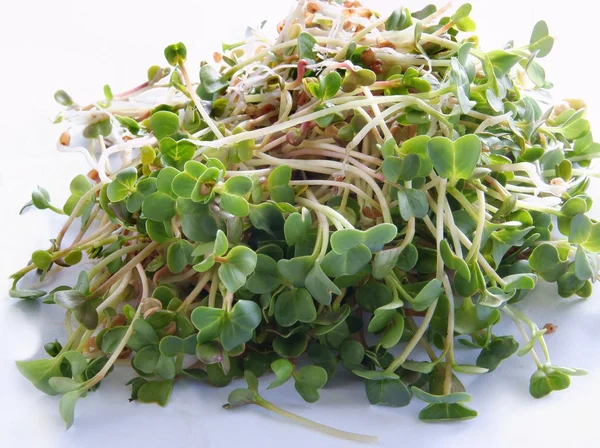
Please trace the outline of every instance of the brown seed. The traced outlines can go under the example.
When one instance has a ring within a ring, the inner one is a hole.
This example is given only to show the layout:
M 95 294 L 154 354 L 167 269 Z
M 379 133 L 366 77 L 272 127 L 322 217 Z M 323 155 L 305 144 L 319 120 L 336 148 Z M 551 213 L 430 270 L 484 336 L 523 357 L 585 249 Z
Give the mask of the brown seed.
M 126 347 L 121 351 L 121 352 L 118 357 L 118 359 L 125 359 L 129 357 L 131 355 L 132 351 L 132 350 Z
M 367 8 L 361 8 L 356 11 L 356 12 L 359 17 L 363 17 L 369 19 L 372 15 L 372 11 Z
M 365 206 L 363 206 L 362 210 L 361 210 L 364 216 L 371 219 L 375 219 L 379 218 L 383 216 L 381 212 L 381 211 L 378 210 L 371 207 Z
M 245 113 L 251 118 L 256 118 L 258 114 L 258 108 L 256 105 L 250 104 L 246 106 Z
M 280 22 L 277 26 L 277 32 L 280 33 L 281 33 L 284 27 L 286 22 L 285 19 L 284 20 Z
M 309 2 L 307 5 L 307 10 L 308 12 L 313 14 L 319 11 L 320 10 L 320 6 L 318 3 L 314 2 Z
M 383 48 L 384 47 L 395 49 L 396 47 L 392 42 L 384 38 L 377 37 L 377 43 L 379 47 Z
M 218 52 L 214 52 L 213 55 L 213 59 L 216 63 L 220 63 L 223 59 L 223 55 Z
M 61 145 L 68 146 L 70 145 L 70 138 L 71 140 L 70 134 L 66 131 L 60 135 L 59 141 Z
M 345 31 L 349 31 L 352 28 L 353 24 L 351 22 L 347 21 L 343 23 L 343 28 Z
M 361 54 L 361 60 L 365 65 L 369 65 L 376 59 L 375 56 L 374 51 L 370 48 L 366 48 Z
M 381 60 L 379 59 L 375 59 L 370 66 L 371 70 L 376 74 L 381 74 L 383 71 L 383 65 Z
M 355 31 L 357 33 L 358 33 L 364 29 L 365 28 L 364 26 L 359 24 L 359 25 L 356 26 Z
M 111 322 L 112 326 L 122 326 L 126 324 L 126 317 L 122 314 L 120 314 L 112 318 Z
M 99 182 L 99 176 L 97 170 L 93 169 L 88 172 L 87 177 L 92 180 L 96 182 Z
M 556 332 L 558 328 L 558 325 L 550 323 L 546 323 L 543 328 L 544 329 L 546 329 L 546 334 L 548 335 Z
M 94 336 L 93 336 L 87 341 L 86 346 L 86 348 L 88 352 L 91 352 L 97 349 L 96 341 L 96 337 Z

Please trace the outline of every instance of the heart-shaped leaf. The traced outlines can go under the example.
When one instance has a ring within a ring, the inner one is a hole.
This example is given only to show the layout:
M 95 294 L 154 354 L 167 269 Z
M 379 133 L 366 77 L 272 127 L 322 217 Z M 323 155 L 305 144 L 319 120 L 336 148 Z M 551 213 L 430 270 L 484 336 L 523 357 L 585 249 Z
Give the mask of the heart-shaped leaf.
M 296 371 L 293 375 L 295 380 L 295 388 L 296 390 L 304 400 L 310 403 L 316 402 L 320 398 L 319 391 L 327 382 L 327 372 L 322 367 L 314 366 L 306 366 Z
M 299 321 L 307 323 L 314 321 L 317 315 L 315 306 L 312 297 L 306 289 L 302 288 L 294 288 L 296 289 L 286 290 L 277 297 L 275 303 L 275 318 L 279 324 L 285 327 L 289 327 Z
M 246 300 L 239 300 L 233 307 L 231 312 L 227 314 L 220 337 L 221 343 L 224 349 L 229 351 L 240 345 L 249 341 L 255 328 L 259 325 L 262 319 L 262 313 L 258 304 L 254 302 Z
M 564 373 L 563 373 L 549 367 L 545 367 L 545 368 L 537 370 L 532 376 L 530 380 L 530 386 L 529 390 L 531 395 L 535 398 L 541 398 L 549 394 L 553 391 L 563 390 L 569 387 L 570 383 L 570 377 Z
M 271 363 L 271 370 L 276 374 L 276 379 L 269 385 L 267 389 L 275 388 L 280 386 L 287 382 L 292 376 L 294 370 L 294 366 L 291 362 L 286 359 L 279 359 Z
M 246 246 L 237 246 L 230 250 L 225 260 L 221 264 L 218 271 L 219 278 L 229 292 L 235 292 L 242 287 L 246 283 L 246 279 L 255 269 L 257 261 L 257 257 L 256 253 Z
M 426 422 L 455 421 L 471 419 L 477 417 L 477 412 L 474 410 L 458 403 L 436 403 L 434 404 L 430 404 L 419 413 L 419 420 Z
M 383 379 L 379 380 L 366 380 L 365 385 L 367 396 L 369 403 L 373 405 L 380 404 L 395 407 L 401 407 L 406 406 L 410 403 L 412 396 L 410 391 L 400 379 Z
M 437 173 L 441 176 L 449 180 L 451 184 L 455 184 L 459 179 L 468 179 L 471 175 L 476 166 L 480 156 L 482 144 L 480 138 L 473 134 L 469 134 L 462 137 L 453 142 L 445 137 L 435 137 L 430 140 L 428 144 L 427 151 L 430 158 Z
M 319 263 L 315 262 L 311 269 L 308 273 L 305 280 L 305 287 L 318 302 L 324 305 L 329 305 L 331 302 L 331 294 L 341 294 L 341 290 L 331 281 L 323 271 Z

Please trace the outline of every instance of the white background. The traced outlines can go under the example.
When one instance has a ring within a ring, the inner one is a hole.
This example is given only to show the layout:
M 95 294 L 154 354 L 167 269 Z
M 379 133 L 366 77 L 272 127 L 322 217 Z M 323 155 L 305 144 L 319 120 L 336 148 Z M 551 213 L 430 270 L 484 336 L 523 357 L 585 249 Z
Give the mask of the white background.
M 220 41 L 231 42 L 243 37 L 245 28 L 268 18 L 271 30 L 288 13 L 289 1 L 270 0 L 184 1 L 175 2 L 107 0 L 97 1 L 34 1 L 3 2 L 0 23 L 0 227 L 0 359 L 0 447 L 121 447 L 139 445 L 150 447 L 227 447 L 237 445 L 272 447 L 328 446 L 332 448 L 354 445 L 308 431 L 255 407 L 228 411 L 220 409 L 232 387 L 218 389 L 199 384 L 177 383 L 168 408 L 127 402 L 129 388 L 124 386 L 132 372 L 117 369 L 97 392 L 78 402 L 74 426 L 66 433 L 57 411 L 58 399 L 42 395 L 18 374 L 13 361 L 41 355 L 42 343 L 63 335 L 60 315 L 47 306 L 8 298 L 8 275 L 26 264 L 32 251 L 44 247 L 60 228 L 61 220 L 48 213 L 34 210 L 20 217 L 17 213 L 37 184 L 47 187 L 58 206 L 66 200 L 70 178 L 88 168 L 80 156 L 59 153 L 53 148 L 60 129 L 50 123 L 58 109 L 52 98 L 53 91 L 64 87 L 79 103 L 101 98 L 103 85 L 108 82 L 116 93 L 141 83 L 150 64 L 164 64 L 163 47 L 181 40 L 187 45 L 191 68 L 220 48 Z M 361 380 L 342 374 L 322 392 L 322 400 L 312 406 L 301 401 L 290 384 L 266 394 L 266 398 L 293 412 L 342 429 L 379 435 L 379 446 L 442 446 L 446 447 L 597 446 L 596 400 L 600 397 L 600 362 L 597 324 L 600 320 L 600 291 L 587 301 L 558 299 L 554 287 L 543 285 L 523 307 L 541 327 L 548 321 L 559 325 L 559 332 L 547 337 L 554 363 L 589 369 L 590 376 L 573 379 L 570 389 L 536 401 L 528 395 L 528 380 L 535 367 L 530 358 L 512 358 L 491 375 L 464 378 L 480 417 L 464 423 L 428 425 L 419 422 L 416 416 L 423 404 L 416 400 L 407 408 L 395 409 L 368 405 Z M 500 2 L 474 1 L 474 16 L 483 47 L 489 49 L 511 39 L 525 44 L 535 21 L 545 19 L 557 41 L 552 54 L 543 61 L 550 80 L 556 84 L 557 97 L 584 97 L 590 108 L 589 117 L 593 123 L 599 123 L 600 97 L 598 93 L 597 19 L 600 8 L 590 1 L 572 0 L 568 2 L 504 0 Z M 372 1 L 371 5 L 386 15 L 401 2 Z M 419 10 L 426 2 L 408 1 L 403 5 Z M 591 194 L 600 202 L 596 184 Z M 592 215 L 600 218 L 600 204 Z

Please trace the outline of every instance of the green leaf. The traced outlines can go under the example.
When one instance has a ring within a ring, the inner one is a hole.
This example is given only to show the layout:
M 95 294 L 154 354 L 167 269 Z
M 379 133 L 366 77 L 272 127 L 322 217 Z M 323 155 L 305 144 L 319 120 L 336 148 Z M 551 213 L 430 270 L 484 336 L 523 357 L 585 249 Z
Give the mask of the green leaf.
M 209 65 L 203 65 L 200 70 L 199 76 L 202 87 L 206 92 L 211 94 L 219 91 L 225 88 L 229 85 L 228 81 L 217 72 Z
M 537 272 L 543 279 L 550 282 L 554 282 L 567 271 L 569 263 L 570 262 L 562 260 L 556 247 L 548 243 L 544 243 L 536 247 L 532 252 L 529 258 L 529 264 L 533 270 Z
M 109 354 L 113 353 L 116 349 L 122 340 L 128 328 L 124 326 L 118 326 L 110 329 L 103 335 L 101 343 L 101 349 L 104 353 Z
M 222 407 L 226 408 L 232 408 L 255 403 L 255 394 L 251 390 L 247 389 L 238 388 L 233 390 L 228 397 L 228 403 Z
M 59 90 L 54 93 L 54 98 L 56 102 L 63 106 L 68 107 L 74 104 L 74 103 L 71 97 L 63 90 Z
M 163 165 L 168 166 L 180 167 L 182 163 L 189 161 L 193 158 L 196 147 L 193 143 L 187 140 L 183 140 L 175 141 L 173 138 L 167 137 L 160 139 L 159 148 Z
M 279 359 L 271 363 L 271 370 L 276 374 L 276 378 L 266 389 L 272 389 L 280 386 L 287 382 L 291 377 L 294 370 L 294 366 L 291 362 L 286 359 Z
M 477 413 L 476 411 L 458 403 L 453 403 L 449 404 L 445 403 L 436 403 L 434 404 L 430 404 L 419 413 L 419 420 L 426 422 L 455 421 L 472 419 L 476 417 Z
M 549 394 L 553 391 L 563 390 L 569 387 L 570 383 L 570 377 L 564 373 L 555 370 L 549 367 L 545 367 L 542 369 L 538 369 L 532 376 L 530 380 L 530 386 L 529 390 L 531 395 L 535 398 L 541 398 Z
M 112 132 L 112 126 L 110 118 L 106 117 L 88 125 L 84 128 L 83 133 L 83 137 L 90 139 L 96 139 L 101 135 L 106 138 Z
M 423 311 L 427 309 L 435 300 L 437 300 L 442 292 L 442 286 L 441 282 L 437 279 L 432 279 L 421 289 L 415 298 L 410 301 L 413 309 L 417 311 Z
M 413 395 L 422 401 L 432 404 L 454 404 L 468 402 L 471 400 L 471 396 L 464 392 L 458 392 L 452 393 L 445 395 L 437 395 L 428 393 L 417 387 L 413 386 L 412 388 Z
M 267 255 L 257 254 L 257 264 L 254 272 L 248 279 L 246 286 L 248 290 L 256 294 L 262 294 L 274 291 L 282 283 L 278 271 L 277 262 Z
M 170 222 L 158 222 L 150 220 L 146 220 L 146 230 L 147 234 L 154 242 L 161 243 L 167 242 L 171 240 L 174 236 L 172 231 L 172 227 Z
M 404 316 L 400 313 L 396 312 L 388 323 L 385 331 L 379 342 L 384 349 L 389 349 L 395 346 L 400 340 L 404 331 Z
M 64 394 L 78 389 L 83 385 L 76 381 L 71 378 L 65 377 L 53 377 L 49 379 L 49 385 L 54 389 L 56 393 L 60 394 Z
M 576 214 L 571 220 L 568 241 L 573 244 L 578 244 L 585 243 L 588 239 L 592 230 L 592 223 L 590 219 L 584 214 Z
M 460 308 L 455 311 L 455 331 L 459 334 L 470 334 L 489 327 L 497 323 L 501 319 L 501 314 L 499 310 L 481 306 L 482 305 L 475 306 L 470 299 L 465 298 Z
M 42 270 L 46 270 L 52 265 L 53 259 L 52 255 L 48 251 L 44 250 L 37 250 L 33 252 L 31 259 L 34 265 L 38 268 Z
M 429 210 L 429 207 L 425 193 L 420 190 L 410 188 L 400 187 L 398 190 L 398 198 L 400 213 L 404 220 L 408 220 L 411 218 L 424 218 L 427 214 Z
M 343 367 L 351 371 L 356 369 L 360 369 L 363 359 L 365 355 L 365 350 L 362 344 L 355 340 L 343 341 L 339 348 L 339 354 L 341 361 Z
M 517 352 L 519 345 L 512 336 L 504 336 L 502 337 L 494 338 L 488 345 L 484 347 L 477 358 L 476 365 L 482 367 L 486 368 L 490 371 L 495 370 L 502 361 L 508 358 Z
M 179 130 L 179 117 L 172 112 L 166 111 L 158 111 L 152 114 L 150 118 L 150 125 L 153 131 L 155 136 L 159 141 L 166 137 L 170 136 Z
M 74 419 L 74 412 L 76 403 L 79 398 L 83 392 L 82 390 L 75 390 L 64 394 L 61 398 L 59 402 L 59 412 L 62 418 L 66 425 L 67 430 L 72 426 Z
M 295 358 L 300 356 L 306 349 L 308 339 L 305 334 L 296 333 L 286 338 L 279 336 L 273 341 L 273 348 L 278 355 L 284 358 Z
M 149 345 L 144 347 L 139 351 L 137 352 L 132 361 L 132 365 L 136 370 L 139 373 L 150 376 L 154 374 L 161 356 L 158 346 L 154 345 Z
M 192 263 L 192 253 L 194 249 L 194 246 L 186 240 L 180 239 L 169 246 L 167 253 L 167 263 L 169 270 L 173 273 L 179 273 L 183 271 L 185 267 Z
M 316 402 L 320 398 L 319 391 L 327 382 L 327 372 L 321 367 L 310 365 L 311 366 L 306 366 L 298 370 L 294 373 L 295 385 L 296 390 L 304 400 L 310 403 Z
M 351 372 L 356 375 L 368 380 L 376 381 L 387 380 L 395 380 L 399 379 L 398 375 L 392 372 L 372 370 L 356 369 Z
M 530 42 L 529 49 L 532 53 L 537 51 L 536 57 L 541 58 L 547 56 L 550 52 L 553 46 L 554 40 L 549 34 L 547 25 L 545 21 L 539 21 L 535 25 L 530 38 Z
M 337 93 L 341 87 L 342 79 L 338 72 L 334 71 L 330 71 L 325 77 L 320 77 L 321 89 L 321 100 L 323 101 L 334 97 Z
M 585 280 L 590 279 L 594 280 L 598 274 L 598 258 L 596 254 L 587 252 L 580 244 L 577 249 L 574 262 L 574 272 L 576 276 L 579 280 Z
M 285 240 L 288 245 L 295 245 L 306 239 L 312 227 L 312 220 L 309 210 L 302 208 L 302 214 L 296 212 L 289 215 L 285 222 L 284 227 Z
M 163 381 L 149 381 L 141 386 L 137 394 L 140 402 L 147 403 L 155 403 L 161 406 L 166 406 L 172 392 L 173 382 L 172 380 L 167 380 Z
M 305 32 L 301 32 L 298 37 L 298 55 L 299 59 L 303 59 L 313 61 L 316 59 L 316 51 L 314 51 L 314 47 L 317 43 L 315 38 L 309 33 Z
M 283 259 L 279 260 L 277 264 L 279 271 L 283 277 L 291 282 L 295 287 L 304 287 L 306 278 L 313 267 L 314 261 L 311 256 L 303 256 L 301 257 L 297 257 L 289 260 Z
M 307 290 L 303 288 L 294 288 L 296 289 L 287 290 L 282 293 L 276 298 L 274 311 L 277 322 L 281 325 L 285 327 L 291 326 L 297 322 L 302 322 L 309 323 L 315 320 L 317 315 L 313 299 Z
M 335 278 L 344 275 L 353 275 L 361 271 L 371 260 L 372 255 L 369 249 L 363 244 L 361 244 L 347 251 L 345 254 L 338 254 L 331 250 L 323 259 L 321 263 L 321 267 L 327 276 Z
M 129 117 L 117 115 L 118 114 L 114 114 L 114 116 L 121 125 L 131 133 L 131 134 L 136 135 L 138 134 L 140 130 L 140 126 L 138 122 L 134 119 Z
M 160 191 L 152 193 L 145 198 L 142 204 L 142 213 L 149 219 L 153 221 L 162 222 L 170 220 L 176 213 L 176 203 L 169 195 Z
M 267 190 L 268 190 L 272 200 L 276 202 L 283 202 L 293 204 L 294 202 L 295 194 L 293 189 L 289 184 L 292 175 L 292 171 L 290 167 L 286 165 L 281 165 L 274 169 L 269 175 L 267 181 Z
M 324 305 L 329 305 L 331 302 L 331 294 L 341 294 L 341 290 L 331 281 L 323 271 L 319 263 L 315 262 L 312 268 L 308 273 L 305 280 L 305 287 L 318 302 Z
M 224 354 L 222 346 L 216 341 L 212 341 L 197 345 L 195 352 L 196 356 L 202 363 L 207 364 L 213 364 L 222 363 L 224 360 L 226 355 Z
M 131 213 L 136 213 L 140 211 L 144 200 L 148 195 L 157 191 L 157 183 L 156 178 L 147 178 L 139 181 L 135 187 L 135 191 L 131 193 L 127 199 L 126 206 L 127 210 Z M 114 180 L 109 186 L 115 183 Z
M 60 366 L 62 357 L 58 357 L 51 359 L 44 359 L 25 361 L 17 361 L 16 364 L 20 373 L 26 378 L 39 390 L 49 395 L 56 395 L 56 391 L 49 385 L 49 378 L 62 376 Z
M 461 137 L 454 142 L 444 137 L 435 137 L 430 140 L 428 144 L 427 151 L 430 158 L 436 171 L 440 176 L 448 179 L 452 185 L 461 179 L 468 179 L 472 174 L 480 157 L 482 144 L 480 139 L 475 135 L 471 134 Z
M 527 273 L 521 274 L 514 274 L 503 278 L 507 285 L 504 287 L 504 291 L 509 293 L 519 289 L 533 290 L 535 287 L 538 279 L 538 275 Z
M 211 340 L 217 338 L 220 334 L 225 322 L 225 317 L 226 313 L 225 310 L 207 307 L 203 306 L 199 306 L 193 310 L 190 317 L 193 324 L 199 331 L 198 338 L 199 343 Z
M 370 280 L 358 288 L 355 295 L 357 303 L 362 310 L 369 312 L 374 312 L 375 310 L 388 304 L 393 301 L 393 294 L 389 287 L 383 283 L 372 280 Z
M 387 181 L 394 183 L 401 181 L 409 181 L 414 179 L 420 172 L 421 160 L 419 156 L 415 154 L 407 154 L 404 158 L 394 157 L 395 156 L 385 158 L 382 165 L 382 172 Z
M 170 65 L 174 67 L 179 64 L 183 64 L 187 56 L 187 49 L 182 42 L 177 42 L 176 44 L 172 44 L 165 48 L 165 57 L 167 61 Z
M 330 349 L 323 345 L 319 344 L 312 344 L 307 348 L 307 353 L 310 359 L 313 364 L 323 368 L 326 370 L 328 377 L 329 382 L 334 376 L 336 372 L 337 364 L 337 360 L 335 356 Z
M 246 283 L 246 279 L 255 269 L 257 261 L 257 257 L 256 253 L 246 246 L 236 246 L 230 250 L 227 256 L 219 268 L 218 272 L 219 278 L 229 292 L 234 293 Z
M 275 238 L 277 237 L 277 233 L 284 228 L 284 219 L 282 214 L 276 205 L 270 202 L 265 202 L 250 208 L 249 217 L 252 225 L 258 229 L 263 230 Z
M 233 307 L 231 312 L 227 314 L 227 318 L 222 328 L 220 339 L 224 349 L 229 351 L 240 345 L 249 341 L 255 328 L 259 325 L 262 319 L 262 313 L 259 305 L 254 302 L 246 300 L 239 300 Z M 195 323 L 192 315 L 192 321 Z
M 413 24 L 412 19 L 410 12 L 407 8 L 398 8 L 390 15 L 385 24 L 387 32 L 393 30 L 400 31 L 409 27 Z
M 358 245 L 363 244 L 373 253 L 382 249 L 384 245 L 392 241 L 397 236 L 397 229 L 395 225 L 388 223 L 379 224 L 365 231 L 354 229 L 347 229 L 339 230 L 333 233 L 330 240 L 332 249 L 339 254 L 344 254 Z
M 214 216 L 210 213 L 208 205 L 196 203 L 190 200 L 180 198 L 177 202 L 177 208 L 180 218 L 183 232 L 188 239 L 197 242 L 205 242 L 214 241 L 218 230 L 218 225 Z
M 410 391 L 400 379 L 383 379 L 379 380 L 365 380 L 365 386 L 368 400 L 370 404 L 375 405 L 380 404 L 395 407 L 401 407 L 406 406 L 410 403 L 412 396 Z

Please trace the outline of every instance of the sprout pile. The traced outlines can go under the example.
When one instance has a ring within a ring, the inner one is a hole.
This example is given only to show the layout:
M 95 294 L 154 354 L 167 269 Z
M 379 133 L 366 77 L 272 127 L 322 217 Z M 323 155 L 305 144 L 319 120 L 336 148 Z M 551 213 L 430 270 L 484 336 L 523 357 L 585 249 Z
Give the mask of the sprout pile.
M 185 44 L 177 43 L 164 49 L 167 65 L 150 67 L 145 82 L 118 95 L 105 85 L 104 99 L 87 105 L 76 103 L 64 90 L 54 96 L 64 108 L 56 120 L 67 125 L 58 142 L 58 150 L 83 154 L 93 168 L 70 182 L 71 195 L 62 208 L 52 203 L 47 191 L 39 187 L 27 205 L 65 215 L 65 225 L 48 247 L 34 252 L 28 265 L 14 274 L 10 296 L 66 308 L 66 338 L 44 345 L 49 358 L 17 362 L 20 372 L 44 393 L 62 396 L 58 409 L 69 427 L 72 423 L 76 401 L 97 388 L 118 360 L 132 366 L 131 399 L 165 405 L 178 377 L 223 387 L 244 376 L 249 388 L 231 391 L 226 408 L 252 403 L 327 433 L 367 441 L 373 438 L 335 430 L 282 410 L 258 394 L 258 378 L 269 372 L 276 374 L 268 390 L 292 381 L 301 399 L 313 403 L 335 385 L 336 370 L 344 368 L 365 384 L 366 398 L 371 404 L 404 407 L 413 399 L 425 402 L 418 418 L 427 422 L 475 418 L 460 375 L 490 373 L 511 355 L 532 356 L 534 367 L 529 393 L 536 399 L 569 386 L 571 377 L 586 371 L 552 364 L 543 335 L 556 327 L 540 328 L 518 308 L 540 281 L 556 283 L 558 296 L 588 298 L 598 274 L 600 224 L 586 216 L 593 202 L 588 194 L 591 161 L 600 154 L 600 145 L 593 141 L 583 102 L 571 100 L 552 106 L 541 60 L 554 45 L 545 22 L 537 22 L 526 45 L 508 43 L 502 50 L 480 50 L 470 5 L 413 11 L 401 8 L 384 17 L 354 1 L 298 1 L 277 28 L 277 40 L 268 38 L 263 24 L 200 65 L 198 80 L 190 75 Z M 18 286 L 20 280 L 33 271 L 42 283 L 47 272 L 80 265 L 77 283 L 47 292 Z M 497 332 L 501 318 L 513 321 L 519 337 Z

